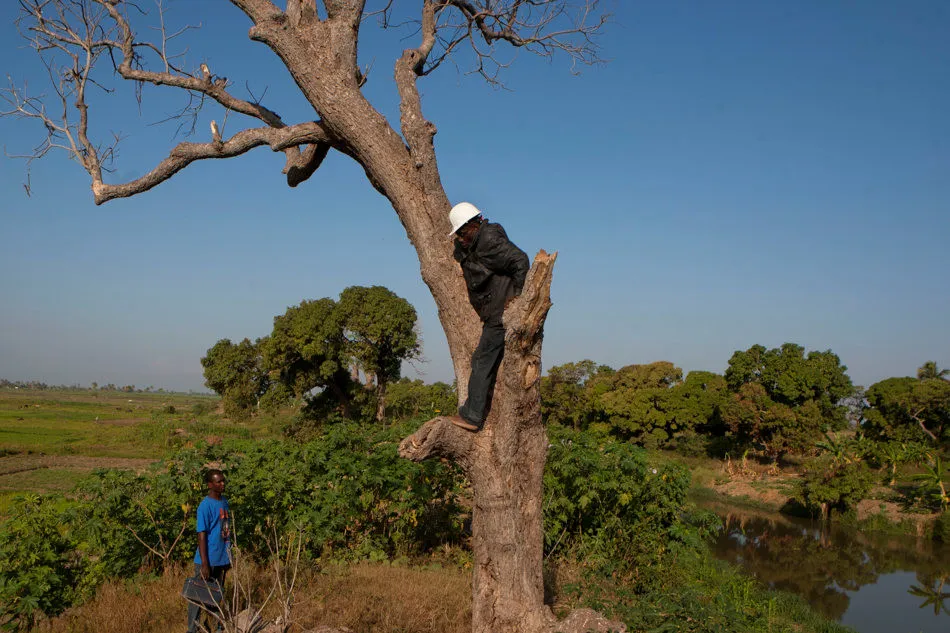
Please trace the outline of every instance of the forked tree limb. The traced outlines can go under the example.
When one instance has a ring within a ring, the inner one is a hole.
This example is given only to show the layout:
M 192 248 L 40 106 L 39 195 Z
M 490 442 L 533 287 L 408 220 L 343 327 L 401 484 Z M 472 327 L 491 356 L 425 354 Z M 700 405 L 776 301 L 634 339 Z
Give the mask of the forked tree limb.
M 399 456 L 414 462 L 420 462 L 432 458 L 445 458 L 460 465 L 464 469 L 471 463 L 473 444 L 477 438 L 482 436 L 462 429 L 452 424 L 449 418 L 444 416 L 438 416 L 426 422 L 412 434 L 402 440 L 398 450 Z
M 543 326 L 552 304 L 550 294 L 554 264 L 557 258 L 557 252 L 549 254 L 543 249 L 538 252 L 526 278 L 525 285 L 521 298 L 513 304 L 506 314 L 505 324 L 512 323 L 506 327 L 506 340 L 517 342 L 522 351 L 527 352 L 537 343 L 543 332 Z
M 256 24 L 271 18 L 282 13 L 278 7 L 268 0 L 231 0 L 232 4 L 240 9 Z

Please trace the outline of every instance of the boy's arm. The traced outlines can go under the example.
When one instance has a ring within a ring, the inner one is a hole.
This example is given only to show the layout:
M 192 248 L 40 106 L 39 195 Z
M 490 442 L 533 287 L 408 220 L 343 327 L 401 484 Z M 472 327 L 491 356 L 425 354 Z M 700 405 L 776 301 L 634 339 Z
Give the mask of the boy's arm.
M 200 567 L 200 571 L 201 577 L 207 580 L 210 576 L 210 561 L 208 551 L 208 535 L 211 528 L 211 523 L 212 517 L 204 500 L 199 506 L 197 512 L 196 530 L 198 535 L 198 550 L 201 562 Z
M 208 532 L 202 531 L 198 533 L 198 548 L 201 560 L 200 571 L 201 577 L 206 580 L 210 578 L 211 571 L 209 562 L 208 547 Z

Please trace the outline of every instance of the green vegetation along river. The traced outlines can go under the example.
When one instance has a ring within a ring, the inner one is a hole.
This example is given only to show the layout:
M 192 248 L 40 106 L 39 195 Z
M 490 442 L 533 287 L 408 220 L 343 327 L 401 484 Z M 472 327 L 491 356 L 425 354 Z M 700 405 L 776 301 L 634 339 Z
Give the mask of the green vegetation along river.
M 720 514 L 725 526 L 714 545 L 716 556 L 738 565 L 770 587 L 796 593 L 806 598 L 817 611 L 862 633 L 946 633 L 950 628 L 950 547 L 908 535 L 886 535 L 780 515 L 725 510 L 721 504 L 709 508 Z

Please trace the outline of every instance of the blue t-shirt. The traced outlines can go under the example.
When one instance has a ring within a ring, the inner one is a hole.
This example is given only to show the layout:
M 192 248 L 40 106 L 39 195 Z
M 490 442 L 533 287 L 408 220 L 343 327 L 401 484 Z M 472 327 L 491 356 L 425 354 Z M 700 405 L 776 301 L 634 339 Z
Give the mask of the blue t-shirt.
M 213 566 L 221 566 L 230 565 L 230 543 L 231 527 L 229 506 L 225 497 L 217 501 L 208 495 L 202 500 L 197 509 L 197 532 L 207 532 L 208 565 Z M 200 549 L 196 549 L 194 564 L 202 564 Z

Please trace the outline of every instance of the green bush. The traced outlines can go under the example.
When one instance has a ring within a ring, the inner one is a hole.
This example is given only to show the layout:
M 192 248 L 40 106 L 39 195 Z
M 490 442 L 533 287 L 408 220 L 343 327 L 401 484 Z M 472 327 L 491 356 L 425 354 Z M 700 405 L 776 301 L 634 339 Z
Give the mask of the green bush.
M 216 402 L 206 401 L 198 402 L 191 406 L 191 414 L 196 418 L 213 412 L 216 407 Z
M 78 598 L 86 596 L 102 577 L 93 559 L 83 548 L 68 508 L 63 509 L 62 499 L 54 496 L 28 495 L 17 499 L 8 518 L 4 521 L 0 530 L 0 627 L 14 630 L 31 627 L 41 615 L 53 615 L 61 612 Z
M 460 481 L 456 473 L 439 462 L 414 463 L 397 457 L 398 442 L 410 429 L 341 423 L 330 426 L 319 438 L 305 444 L 277 441 L 254 444 L 241 451 L 218 456 L 229 477 L 228 497 L 235 515 L 235 528 L 244 539 L 244 548 L 253 551 L 267 551 L 263 538 L 274 525 L 279 531 L 303 527 L 313 555 L 328 554 L 345 558 L 379 558 L 415 551 L 437 543 L 459 540 L 461 525 L 457 496 Z M 186 452 L 176 459 L 193 460 Z
M 35 497 L 19 504 L 0 527 L 0 627 L 28 627 L 40 614 L 53 615 L 89 595 L 107 577 L 124 577 L 192 558 L 195 548 L 194 509 L 205 493 L 204 470 L 212 465 L 226 471 L 236 541 L 248 554 L 266 557 L 268 536 L 303 529 L 307 557 L 323 556 L 346 560 L 391 558 L 425 551 L 444 543 L 460 543 L 463 535 L 462 482 L 456 470 L 437 461 L 419 464 L 397 457 L 398 443 L 417 423 L 389 426 L 343 422 L 325 427 L 311 442 L 230 440 L 181 450 L 146 474 L 99 470 L 77 488 L 75 502 Z M 544 537 L 549 563 L 564 560 L 581 561 L 587 588 L 609 587 L 611 605 L 638 630 L 663 626 L 665 614 L 684 631 L 751 630 L 771 620 L 767 599 L 761 595 L 723 595 L 716 584 L 723 576 L 712 568 L 701 540 L 719 524 L 710 514 L 689 512 L 686 496 L 690 478 L 687 469 L 679 464 L 651 465 L 644 450 L 596 430 L 577 432 L 555 425 L 549 429 L 550 451 L 544 478 Z M 728 591 L 748 592 L 753 583 L 731 579 Z M 599 600 L 597 590 L 590 589 L 591 607 Z M 734 617 L 749 625 L 729 628 Z
M 834 511 L 842 512 L 854 508 L 856 504 L 867 497 L 875 480 L 875 475 L 864 461 L 841 463 L 830 466 L 823 466 L 824 461 L 815 461 L 812 468 L 806 472 L 798 483 L 793 497 L 813 514 L 827 517 Z
M 227 473 L 235 539 L 246 552 L 267 557 L 267 537 L 303 529 L 307 557 L 328 556 L 344 559 L 381 559 L 420 551 L 462 538 L 462 513 L 457 501 L 461 482 L 456 471 L 436 461 L 419 464 L 397 457 L 398 442 L 410 429 L 338 423 L 312 442 L 301 444 L 287 440 L 256 443 L 237 439 L 183 450 L 145 474 L 100 469 L 77 486 L 75 503 L 65 504 L 62 497 L 31 497 L 17 504 L 0 527 L 0 627 L 27 627 L 40 614 L 53 615 L 85 597 L 107 577 L 127 577 L 145 570 L 155 570 L 193 558 L 196 545 L 194 512 L 207 490 L 202 477 L 207 466 L 220 467 Z
M 431 384 L 426 384 L 419 380 L 410 380 L 406 378 L 402 379 L 388 385 L 386 395 L 386 414 L 389 419 L 398 420 L 423 417 L 427 419 L 439 415 L 453 415 L 458 407 L 458 396 L 453 386 L 443 382 L 438 382 Z
M 769 591 L 756 579 L 732 566 L 698 550 L 677 553 L 675 562 L 670 555 L 646 572 L 650 577 L 650 586 L 646 588 L 616 581 L 602 576 L 588 576 L 583 582 L 568 586 L 562 600 L 593 608 L 624 622 L 628 631 L 646 631 L 660 633 L 854 633 L 851 629 L 825 619 L 809 606 L 805 599 L 791 594 Z
M 689 471 L 682 464 L 670 463 L 655 467 L 649 466 L 644 449 L 595 431 L 575 432 L 560 426 L 551 426 L 548 431 L 551 445 L 544 477 L 544 523 L 545 545 L 548 555 L 558 550 L 583 559 L 597 573 L 633 573 L 637 568 L 655 565 L 666 552 L 686 546 L 693 548 L 700 546 L 703 534 L 713 527 L 705 514 L 697 526 L 689 522 L 690 516 L 684 513 L 690 481 Z
M 104 572 L 110 576 L 127 577 L 142 569 L 162 569 L 174 563 L 190 560 L 194 550 L 194 512 L 205 491 L 201 469 L 197 467 L 187 474 L 157 468 L 143 474 L 114 470 L 99 469 L 79 484 L 76 491 L 80 502 L 76 509 L 76 521 L 86 547 L 96 553 Z

